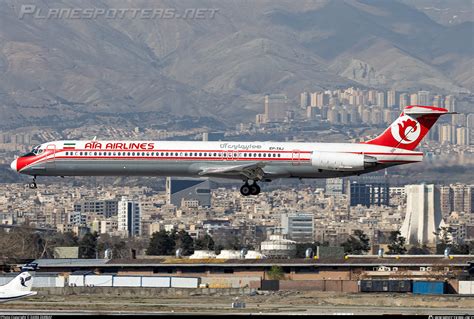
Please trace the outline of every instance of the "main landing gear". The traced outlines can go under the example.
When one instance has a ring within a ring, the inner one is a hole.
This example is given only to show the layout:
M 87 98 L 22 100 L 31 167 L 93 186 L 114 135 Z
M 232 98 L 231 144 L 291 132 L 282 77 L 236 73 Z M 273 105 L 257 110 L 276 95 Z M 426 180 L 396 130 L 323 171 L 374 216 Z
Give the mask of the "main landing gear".
M 256 195 L 258 195 L 261 191 L 261 189 L 259 185 L 254 180 L 253 184 L 249 185 L 247 180 L 244 185 L 240 188 L 240 191 L 243 196 Z
M 28 184 L 28 187 L 31 189 L 35 189 L 37 188 L 36 179 L 36 175 L 35 177 L 34 175 L 33 180 L 32 182 Z

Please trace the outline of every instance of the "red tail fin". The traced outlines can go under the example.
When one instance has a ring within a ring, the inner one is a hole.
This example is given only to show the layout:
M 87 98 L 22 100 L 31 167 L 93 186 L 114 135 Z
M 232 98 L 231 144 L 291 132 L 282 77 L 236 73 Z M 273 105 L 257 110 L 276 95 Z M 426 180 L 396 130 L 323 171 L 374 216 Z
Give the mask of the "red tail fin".
M 429 130 L 435 123 L 441 115 L 445 114 L 449 111 L 443 108 L 428 106 L 407 106 L 398 119 L 380 135 L 374 139 L 370 140 L 364 143 L 393 147 L 396 148 L 400 148 L 408 150 L 414 150 Z

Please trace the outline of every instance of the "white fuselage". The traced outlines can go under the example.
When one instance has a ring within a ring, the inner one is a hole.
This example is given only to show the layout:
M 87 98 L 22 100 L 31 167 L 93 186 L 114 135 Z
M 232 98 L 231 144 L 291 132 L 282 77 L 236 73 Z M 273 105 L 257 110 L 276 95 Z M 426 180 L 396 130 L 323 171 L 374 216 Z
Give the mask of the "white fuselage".
M 36 154 L 20 157 L 12 164 L 12 168 L 21 173 L 38 176 L 118 176 L 122 175 L 151 176 L 202 176 L 263 180 L 279 178 L 322 178 L 360 174 L 377 170 L 390 166 L 422 161 L 423 153 L 390 147 L 360 143 L 296 143 L 274 142 L 236 142 L 154 141 L 56 141 L 43 144 L 36 150 Z M 261 169 L 260 175 L 256 179 L 241 171 L 253 169 L 253 167 Z

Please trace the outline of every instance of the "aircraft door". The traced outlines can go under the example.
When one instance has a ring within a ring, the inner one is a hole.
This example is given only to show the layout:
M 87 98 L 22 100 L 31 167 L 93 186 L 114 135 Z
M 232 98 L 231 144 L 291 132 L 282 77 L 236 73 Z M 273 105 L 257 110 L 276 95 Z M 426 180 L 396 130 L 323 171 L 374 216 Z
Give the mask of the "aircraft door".
M 56 147 L 54 144 L 50 144 L 46 146 L 46 150 L 45 151 L 48 158 L 47 162 L 46 160 L 46 165 L 45 165 L 47 170 L 50 169 L 54 169 L 56 168 L 55 157 L 56 151 Z
M 301 154 L 300 150 L 293 150 L 292 153 L 292 165 L 296 166 L 299 165 L 300 165 Z

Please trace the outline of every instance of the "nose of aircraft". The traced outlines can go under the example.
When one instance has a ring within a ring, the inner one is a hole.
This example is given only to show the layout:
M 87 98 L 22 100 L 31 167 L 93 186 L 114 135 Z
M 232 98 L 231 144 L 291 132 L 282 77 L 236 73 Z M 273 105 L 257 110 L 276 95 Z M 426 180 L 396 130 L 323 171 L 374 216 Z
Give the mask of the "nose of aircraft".
M 16 160 L 12 161 L 11 165 L 10 165 L 12 170 L 17 171 L 17 159 L 14 159 Z

